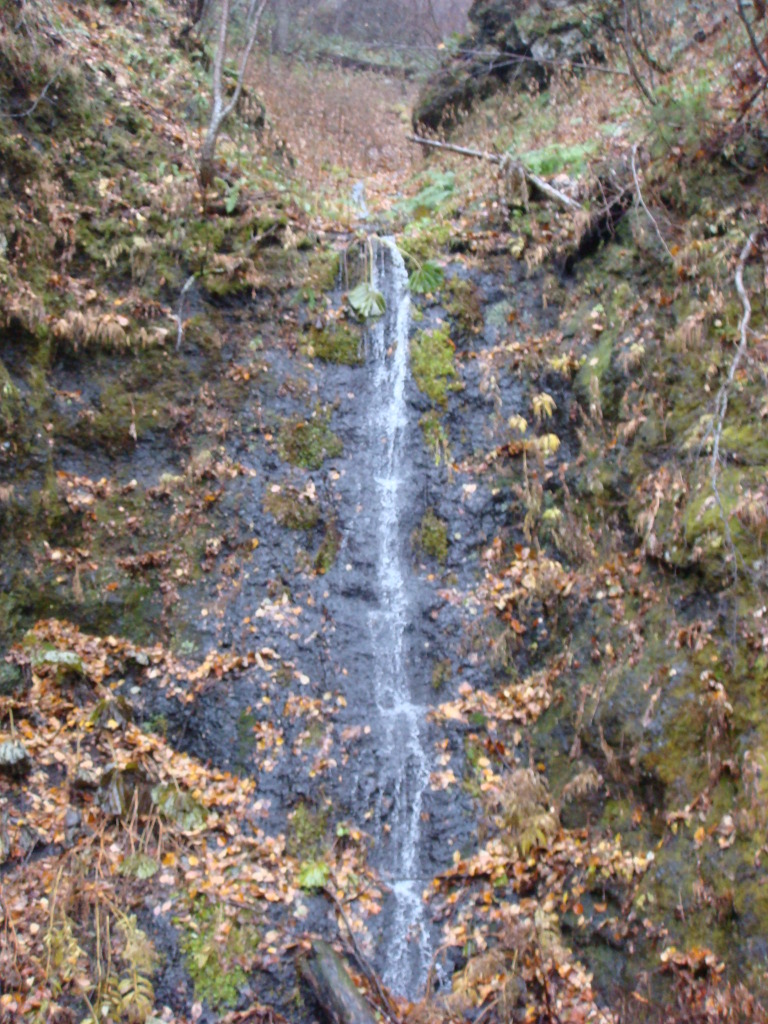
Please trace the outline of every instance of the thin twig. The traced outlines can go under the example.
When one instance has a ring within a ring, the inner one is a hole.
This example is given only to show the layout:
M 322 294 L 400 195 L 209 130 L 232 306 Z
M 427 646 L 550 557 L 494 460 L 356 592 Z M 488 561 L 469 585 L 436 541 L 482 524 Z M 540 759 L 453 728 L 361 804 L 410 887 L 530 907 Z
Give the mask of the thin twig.
M 739 123 L 753 105 L 760 95 L 768 86 L 768 75 L 765 75 L 751 95 L 742 105 L 740 113 L 735 122 Z
M 631 29 L 629 10 L 627 0 L 623 0 L 623 32 L 621 36 L 621 46 L 624 51 L 632 78 L 645 99 L 654 107 L 657 100 L 642 78 L 632 55 L 632 49 L 634 45 Z
M 641 189 L 636 166 L 636 157 L 638 146 L 636 142 L 633 146 L 631 157 L 631 167 L 638 200 L 653 226 L 661 244 L 669 258 L 674 264 L 674 258 L 665 241 L 662 235 L 658 224 L 656 220 L 645 202 Z
M 724 507 L 718 485 L 718 475 L 722 434 L 729 401 L 730 390 L 739 366 L 746 352 L 748 337 L 748 329 L 751 316 L 751 303 L 744 287 L 743 278 L 744 268 L 752 253 L 756 244 L 758 232 L 754 231 L 749 237 L 740 254 L 735 275 L 735 286 L 742 304 L 743 314 L 739 325 L 740 339 L 738 347 L 729 369 L 728 375 L 717 396 L 713 429 L 713 445 L 710 469 L 710 476 L 713 493 L 723 522 L 725 538 L 734 561 L 733 570 L 735 579 L 737 572 L 737 555 L 727 514 Z
M 177 315 L 177 337 L 175 349 L 178 352 L 183 342 L 184 330 L 184 325 L 183 314 L 186 294 L 195 282 L 195 276 L 191 275 L 185 283 L 181 291 Z
M 564 59 L 545 58 L 538 56 L 534 58 L 525 54 L 506 53 L 502 51 L 489 51 L 466 49 L 456 51 L 456 56 L 477 58 L 483 60 L 492 61 L 492 69 L 498 70 L 519 64 L 532 63 L 549 67 L 584 70 L 623 77 L 630 77 L 630 71 L 598 63 L 583 62 Z M 495 62 L 495 57 L 503 57 L 502 61 Z
M 409 134 L 406 139 L 414 143 L 489 161 L 498 164 L 502 163 L 503 155 L 473 149 Z M 525 168 L 523 164 L 518 164 L 526 180 L 545 195 L 569 209 L 576 210 L 583 209 L 582 205 Z
M 748 35 L 754 52 L 764 70 L 768 72 L 768 62 L 761 50 L 757 39 L 754 32 L 754 27 L 747 17 L 742 0 L 736 0 L 739 16 L 744 25 Z
M 333 904 L 341 917 L 349 936 L 355 957 L 361 969 L 370 983 L 375 989 L 382 1006 L 382 1013 L 391 1024 L 400 1024 L 400 1019 L 397 1009 L 388 995 L 383 989 L 375 973 L 368 963 L 358 944 L 350 923 L 340 902 L 333 892 L 325 886 L 322 892 Z
M 653 77 L 654 70 L 660 74 L 668 74 L 671 70 L 670 66 L 662 64 L 660 60 L 652 55 L 648 44 L 646 36 L 642 5 L 638 0 L 636 0 L 638 28 L 640 39 L 635 39 L 636 48 L 651 71 L 651 87 L 655 89 L 655 83 Z
M 44 87 L 40 94 L 27 110 L 20 113 L 12 114 L 13 119 L 28 117 L 33 113 L 39 104 L 45 97 L 51 86 L 57 81 L 63 70 L 63 66 L 58 69 L 50 80 Z

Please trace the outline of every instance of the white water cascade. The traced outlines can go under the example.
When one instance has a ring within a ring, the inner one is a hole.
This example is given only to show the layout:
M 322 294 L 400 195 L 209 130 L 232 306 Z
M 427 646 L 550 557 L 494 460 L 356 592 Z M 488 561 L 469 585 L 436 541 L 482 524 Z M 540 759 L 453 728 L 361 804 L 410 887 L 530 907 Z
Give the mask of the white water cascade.
M 390 237 L 376 243 L 372 284 L 386 299 L 386 311 L 370 331 L 370 358 L 374 386 L 368 414 L 371 465 L 370 496 L 374 509 L 376 585 L 377 599 L 368 616 L 373 657 L 373 694 L 380 736 L 378 793 L 379 859 L 382 875 L 391 887 L 394 905 L 386 941 L 384 979 L 393 990 L 414 997 L 426 978 L 431 956 L 429 931 L 425 922 L 422 892 L 427 880 L 419 877 L 419 850 L 423 797 L 431 771 L 424 736 L 427 709 L 414 701 L 410 686 L 406 631 L 414 613 L 410 606 L 402 517 L 408 467 L 403 453 L 409 417 L 404 393 L 409 363 L 410 298 L 407 273 L 401 254 Z

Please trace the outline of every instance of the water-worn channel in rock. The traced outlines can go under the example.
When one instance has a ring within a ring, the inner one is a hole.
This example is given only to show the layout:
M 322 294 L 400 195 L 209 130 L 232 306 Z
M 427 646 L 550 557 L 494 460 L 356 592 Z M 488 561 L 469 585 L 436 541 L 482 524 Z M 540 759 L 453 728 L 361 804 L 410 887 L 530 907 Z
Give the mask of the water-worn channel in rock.
M 409 655 L 408 641 L 414 642 L 413 613 L 404 548 L 402 505 L 411 500 L 414 483 L 404 451 L 404 434 L 413 428 L 405 399 L 410 319 L 410 299 L 407 270 L 393 240 L 387 238 L 376 245 L 372 284 L 385 296 L 386 312 L 370 331 L 369 348 L 372 387 L 366 415 L 366 430 L 372 480 L 360 480 L 362 503 L 371 505 L 370 515 L 359 519 L 355 539 L 361 548 L 375 552 L 375 599 L 367 616 L 372 648 L 372 708 L 376 717 L 374 734 L 379 767 L 376 821 L 379 837 L 379 868 L 392 886 L 394 908 L 389 928 L 388 955 L 385 977 L 392 988 L 411 995 L 428 970 L 431 950 L 429 932 L 425 925 L 420 891 L 428 881 L 421 869 L 419 854 L 423 793 L 429 779 L 430 768 L 425 736 L 425 708 L 411 691 L 410 678 L 415 659 Z
M 521 304 L 532 283 L 501 275 L 480 281 L 489 311 L 484 331 L 456 339 L 456 387 L 439 410 L 450 444 L 449 462 L 436 463 L 419 423 L 434 407 L 410 374 L 408 278 L 394 243 L 378 244 L 374 283 L 387 297 L 387 314 L 370 326 L 361 363 L 346 366 L 305 358 L 276 345 L 264 349 L 262 372 L 255 393 L 269 434 L 313 408 L 333 408 L 331 426 L 343 443 L 343 451 L 309 471 L 287 466 L 271 442 L 257 431 L 232 438 L 248 472 L 231 483 L 226 505 L 241 534 L 260 538 L 257 553 L 227 574 L 211 573 L 200 596 L 209 612 L 197 627 L 208 645 L 271 649 L 272 681 L 254 669 L 203 692 L 188 712 L 158 696 L 147 703 L 144 714 L 164 714 L 178 745 L 206 761 L 254 777 L 264 828 L 287 837 L 288 851 L 301 859 L 326 858 L 336 828 L 361 830 L 368 857 L 382 881 L 381 913 L 369 916 L 357 936 L 361 946 L 395 993 L 419 998 L 443 925 L 423 895 L 456 855 L 473 850 L 475 811 L 470 789 L 461 785 L 468 736 L 457 723 L 432 721 L 429 709 L 454 695 L 459 685 L 486 686 L 489 669 L 473 591 L 479 577 L 482 551 L 508 520 L 508 498 L 489 476 L 464 474 L 457 464 L 505 437 L 506 418 L 522 406 L 519 380 L 496 363 L 497 324 L 514 288 Z M 267 512 L 274 490 L 304 504 L 311 493 L 322 518 L 312 531 L 288 529 Z M 327 899 L 306 892 L 298 930 L 336 936 L 337 920 Z M 427 511 L 444 525 L 447 543 L 444 561 L 422 551 L 418 538 Z M 307 568 L 330 520 L 338 532 L 338 554 L 322 575 Z M 411 331 L 413 344 L 447 318 L 437 302 L 421 299 L 421 322 Z M 297 823 L 304 815 L 316 823 L 321 845 L 311 850 L 297 845 Z M 274 729 L 281 731 L 281 746 L 268 746 Z

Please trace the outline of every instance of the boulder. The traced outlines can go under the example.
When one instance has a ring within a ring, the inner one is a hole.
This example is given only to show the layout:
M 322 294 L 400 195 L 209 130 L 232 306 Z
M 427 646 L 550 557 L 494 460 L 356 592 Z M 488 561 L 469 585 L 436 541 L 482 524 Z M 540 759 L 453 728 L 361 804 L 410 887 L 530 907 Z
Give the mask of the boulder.
M 445 62 L 425 84 L 414 108 L 413 124 L 416 131 L 450 129 L 477 99 L 483 99 L 502 86 L 515 84 L 528 88 L 532 82 L 544 89 L 556 67 L 569 64 L 579 65 L 602 62 L 605 58 L 599 42 L 599 31 L 604 21 L 595 3 L 579 4 L 566 0 L 475 0 L 469 12 L 472 30 L 447 57 Z

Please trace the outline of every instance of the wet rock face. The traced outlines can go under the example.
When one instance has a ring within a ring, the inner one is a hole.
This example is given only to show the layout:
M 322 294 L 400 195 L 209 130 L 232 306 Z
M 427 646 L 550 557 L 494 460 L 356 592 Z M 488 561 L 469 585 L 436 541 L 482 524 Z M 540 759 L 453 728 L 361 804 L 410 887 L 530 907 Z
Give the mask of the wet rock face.
M 532 81 L 545 88 L 555 66 L 565 63 L 601 62 L 604 58 L 597 36 L 603 17 L 594 5 L 577 5 L 569 0 L 540 0 L 529 3 L 524 0 L 477 0 L 468 13 L 475 30 L 462 40 L 461 49 L 426 83 L 414 108 L 413 121 L 415 130 L 451 127 L 476 100 L 487 97 L 501 85 L 516 82 L 524 88 Z
M 418 899 L 459 850 L 471 849 L 477 837 L 473 797 L 460 786 L 424 785 L 424 772 L 464 774 L 465 730 L 455 723 L 436 724 L 429 709 L 456 696 L 460 683 L 487 688 L 490 671 L 473 606 L 465 602 L 482 575 L 482 552 L 500 531 L 514 530 L 509 495 L 490 474 L 465 474 L 436 461 L 419 422 L 430 411 L 440 418 L 450 445 L 449 462 L 469 462 L 508 437 L 508 416 L 524 411 L 525 393 L 518 372 L 498 360 L 513 300 L 521 321 L 543 314 L 535 281 L 504 260 L 494 273 L 475 274 L 470 283 L 483 298 L 478 324 L 465 330 L 452 323 L 459 389 L 447 391 L 445 407 L 431 403 L 406 368 L 396 438 L 397 521 L 382 552 L 382 507 L 392 484 L 379 453 L 385 449 L 389 412 L 379 393 L 390 378 L 395 352 L 388 343 L 379 376 L 369 337 L 356 364 L 315 362 L 310 373 L 298 358 L 275 348 L 263 354 L 277 381 L 295 381 L 305 374 L 307 387 L 281 385 L 263 402 L 262 415 L 294 421 L 307 416 L 316 405 L 331 409 L 330 427 L 342 442 L 341 452 L 317 468 L 287 465 L 272 444 L 243 445 L 234 432 L 230 441 L 249 471 L 231 482 L 224 497 L 229 532 L 243 543 L 258 536 L 260 545 L 231 576 L 217 570 L 229 557 L 223 545 L 200 580 L 199 604 L 222 609 L 199 620 L 195 639 L 206 648 L 269 650 L 270 680 L 260 670 L 246 671 L 200 693 L 192 705 L 142 686 L 142 719 L 162 719 L 175 745 L 203 761 L 256 779 L 262 826 L 272 834 L 295 835 L 297 809 L 309 808 L 326 842 L 339 823 L 362 828 L 369 837 L 369 860 L 383 880 L 383 908 L 370 929 L 371 960 L 382 973 L 391 965 L 392 928 L 397 926 L 396 884 Z M 376 648 L 375 628 L 397 604 L 379 579 L 384 556 L 394 558 L 401 578 L 404 619 L 399 642 L 396 630 Z M 400 718 L 388 724 L 380 665 L 392 661 L 396 640 L 409 697 L 399 694 Z M 390 838 L 403 824 L 402 801 L 419 811 L 418 848 L 397 874 L 392 866 L 399 849 Z M 392 979 L 395 991 L 418 991 L 423 971 L 421 947 L 410 941 L 403 967 L 412 980 Z M 417 541 L 428 511 L 445 532 L 445 556 L 442 561 Z M 322 574 L 313 570 L 315 554 L 331 518 L 338 533 L 338 552 Z M 333 935 L 333 916 L 321 897 L 307 897 L 316 930 Z M 448 313 L 438 301 L 423 299 L 421 328 L 433 329 Z M 439 946 L 440 922 L 425 920 L 424 950 Z M 424 760 L 402 741 L 408 725 L 419 738 Z M 297 702 L 323 708 L 323 719 L 308 717 Z M 281 746 L 270 746 L 273 726 L 281 731 Z M 405 762 L 402 779 L 392 771 L 400 755 Z

